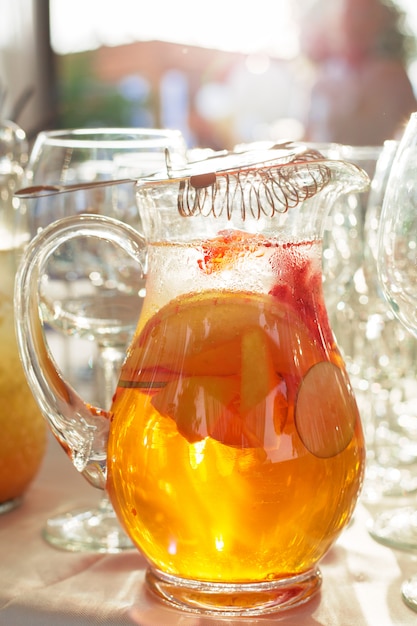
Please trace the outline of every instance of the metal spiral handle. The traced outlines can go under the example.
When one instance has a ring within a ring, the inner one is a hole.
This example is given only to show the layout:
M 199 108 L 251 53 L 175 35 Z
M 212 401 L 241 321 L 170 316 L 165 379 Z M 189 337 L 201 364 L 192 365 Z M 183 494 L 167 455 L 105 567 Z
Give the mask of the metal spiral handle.
M 242 221 L 249 217 L 259 220 L 260 216 L 273 217 L 275 213 L 284 213 L 320 192 L 330 181 L 331 171 L 318 151 L 308 150 L 300 154 L 293 155 L 293 160 L 279 158 L 258 164 L 253 164 L 232 170 L 220 170 L 194 175 L 180 180 L 178 196 L 178 210 L 181 215 L 187 217 L 198 215 L 219 217 L 226 212 L 227 218 L 231 218 L 233 212 L 239 211 Z

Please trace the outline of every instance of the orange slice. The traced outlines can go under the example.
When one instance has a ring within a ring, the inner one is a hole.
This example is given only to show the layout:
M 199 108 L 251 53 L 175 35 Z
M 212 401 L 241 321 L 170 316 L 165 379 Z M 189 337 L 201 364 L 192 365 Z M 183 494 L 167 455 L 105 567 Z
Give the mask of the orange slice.
M 240 338 L 231 341 L 201 352 L 197 354 L 186 354 L 184 361 L 184 373 L 188 375 L 201 376 L 205 375 L 210 376 L 216 375 L 219 376 L 229 376 L 238 373 L 240 369 L 240 347 L 241 343 Z
M 295 422 L 298 433 L 305 447 L 314 455 L 321 458 L 329 458 L 337 455 L 347 447 L 352 439 L 358 414 L 357 406 L 345 373 L 331 362 L 321 362 L 312 366 L 303 379 L 298 390 L 295 409 Z
M 126 366 L 123 372 L 123 379 L 132 380 L 137 370 L 157 368 L 180 373 L 186 376 L 197 375 L 231 375 L 240 373 L 240 343 L 243 333 L 249 328 L 259 326 L 269 337 L 274 347 L 272 354 L 275 371 L 280 373 L 293 372 L 303 375 L 313 363 L 323 360 L 322 348 L 315 344 L 307 328 L 288 307 L 280 303 L 272 296 L 241 292 L 226 293 L 218 292 L 207 292 L 201 295 L 183 295 L 169 303 L 148 321 L 130 351 Z
M 168 382 L 166 386 L 153 397 L 151 401 L 154 407 L 160 414 L 171 418 L 176 422 L 178 431 L 191 443 L 198 441 L 208 436 L 213 436 L 225 443 L 227 439 L 239 437 L 237 432 L 242 429 L 234 424 L 233 413 L 234 404 L 238 402 L 239 382 L 237 378 L 229 377 L 205 377 L 180 378 L 176 381 Z

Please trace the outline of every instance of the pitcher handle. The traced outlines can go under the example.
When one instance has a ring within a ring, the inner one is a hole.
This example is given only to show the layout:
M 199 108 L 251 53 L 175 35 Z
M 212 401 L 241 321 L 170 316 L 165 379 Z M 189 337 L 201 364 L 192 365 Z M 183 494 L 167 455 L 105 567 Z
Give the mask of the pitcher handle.
M 145 275 L 146 257 L 146 242 L 141 234 L 129 226 L 113 218 L 88 214 L 73 216 L 61 219 L 48 226 L 32 239 L 24 252 L 16 275 L 15 288 L 15 319 L 17 339 L 20 356 L 27 379 L 36 400 L 55 437 L 71 459 L 75 467 L 95 487 L 104 489 L 106 481 L 106 460 L 110 413 L 85 402 L 64 378 L 53 357 L 45 337 L 43 324 L 40 313 L 40 280 L 49 257 L 64 243 L 79 237 L 93 237 L 105 240 L 120 247 L 139 263 L 142 279 Z

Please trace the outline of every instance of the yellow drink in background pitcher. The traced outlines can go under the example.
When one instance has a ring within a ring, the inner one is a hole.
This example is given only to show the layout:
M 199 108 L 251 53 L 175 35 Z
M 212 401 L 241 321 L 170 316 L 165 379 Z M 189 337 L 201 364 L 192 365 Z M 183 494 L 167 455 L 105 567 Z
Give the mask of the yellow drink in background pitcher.
M 46 423 L 35 401 L 28 385 L 18 352 L 14 324 L 13 295 L 16 258 L 14 250 L 0 250 L 0 344 L 1 348 L 0 373 L 0 511 L 7 511 L 17 504 L 38 471 L 46 449 Z

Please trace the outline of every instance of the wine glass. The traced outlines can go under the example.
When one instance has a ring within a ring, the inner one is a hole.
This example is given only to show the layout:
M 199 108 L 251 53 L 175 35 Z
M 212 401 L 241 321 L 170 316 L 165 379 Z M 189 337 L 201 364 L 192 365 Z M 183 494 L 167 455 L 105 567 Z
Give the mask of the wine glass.
M 417 339 L 417 167 L 417 113 L 413 113 L 406 127 L 394 159 L 387 184 L 383 205 L 380 223 L 378 246 L 378 272 L 384 294 L 394 313 L 413 336 Z M 385 512 L 376 517 L 370 529 L 371 535 L 380 542 L 393 547 L 412 548 L 417 547 L 417 507 L 404 507 Z M 417 575 L 403 584 L 402 593 L 404 601 L 413 609 L 417 611 Z
M 63 246 L 52 258 L 42 282 L 42 315 L 48 330 L 49 342 L 52 353 L 57 356 L 55 330 L 68 336 L 92 340 L 97 349 L 93 361 L 96 378 L 92 403 L 107 409 L 110 405 L 127 344 L 135 327 L 139 312 L 137 301 L 144 296 L 144 279 L 138 277 L 137 267 L 126 253 L 125 259 L 109 245 L 100 251 L 98 242 L 83 237 L 75 243 Z M 116 129 L 78 129 L 41 132 L 36 138 L 26 171 L 26 186 L 38 186 L 102 182 L 118 179 L 136 179 L 166 168 L 183 167 L 187 150 L 180 131 L 152 129 Z M 135 199 L 134 182 L 126 182 L 113 186 L 99 186 L 63 194 L 39 196 L 32 200 L 27 200 L 25 205 L 31 237 L 50 223 L 62 217 L 79 213 L 97 213 L 116 218 L 140 230 L 141 226 Z M 131 542 L 120 526 L 107 496 L 103 495 L 97 507 L 79 508 L 48 519 L 43 533 L 46 540 L 57 547 L 73 551 L 115 552 L 131 547 Z
M 372 504 L 386 497 L 390 498 L 403 497 L 414 493 L 417 488 L 417 446 L 416 429 L 409 427 L 417 418 L 417 400 L 414 387 L 417 343 L 395 316 L 385 299 L 377 275 L 378 233 L 383 200 L 390 171 L 399 144 L 398 140 L 386 140 L 383 146 L 372 181 L 367 206 L 364 233 L 364 273 L 367 290 L 366 294 L 368 301 L 366 305 L 369 311 L 366 328 L 366 341 L 363 352 L 366 376 L 369 383 L 367 450 L 367 468 L 361 497 L 364 502 Z
M 360 394 L 363 363 L 364 328 L 367 311 L 361 299 L 362 293 L 364 258 L 364 228 L 368 195 L 368 190 L 341 195 L 333 205 L 324 232 L 323 257 L 324 290 L 332 327 L 344 356 L 355 392 Z M 376 164 L 381 152 L 381 146 L 355 146 L 336 144 L 326 144 L 318 149 L 331 158 L 352 162 L 364 169 L 372 181 L 374 175 Z M 359 316 L 360 320 L 359 326 L 357 320 Z
M 407 332 L 397 320 L 382 295 L 376 273 L 376 240 L 382 201 L 389 172 L 398 144 L 396 140 L 388 140 L 381 146 L 354 146 L 334 144 L 319 144 L 319 150 L 330 157 L 354 162 L 367 172 L 372 182 L 369 191 L 348 194 L 337 199 L 326 223 L 323 254 L 324 286 L 332 327 L 344 356 L 361 413 L 367 441 L 367 461 L 365 478 L 361 496 L 362 501 L 371 504 L 386 496 L 393 497 L 414 491 L 417 487 L 415 438 L 405 432 L 404 424 L 415 410 L 408 386 L 414 369 L 415 348 Z

